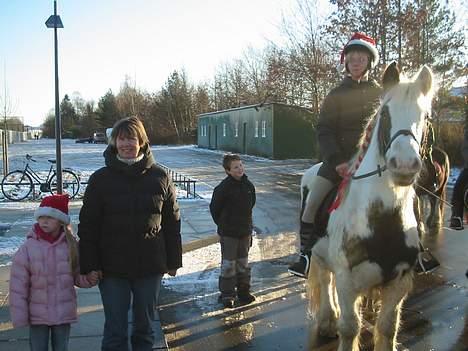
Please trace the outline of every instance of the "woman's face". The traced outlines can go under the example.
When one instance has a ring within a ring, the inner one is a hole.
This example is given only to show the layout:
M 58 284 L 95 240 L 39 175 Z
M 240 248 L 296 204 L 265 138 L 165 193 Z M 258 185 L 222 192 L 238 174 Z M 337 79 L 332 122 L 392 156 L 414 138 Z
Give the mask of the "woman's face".
M 119 134 L 116 139 L 116 146 L 118 154 L 121 158 L 126 159 L 132 159 L 138 157 L 140 150 L 139 139 L 135 136 L 131 136 L 127 135 Z
M 350 51 L 346 56 L 346 63 L 349 71 L 353 80 L 360 80 L 364 74 L 368 66 L 369 62 L 369 56 L 365 52 L 355 51 Z

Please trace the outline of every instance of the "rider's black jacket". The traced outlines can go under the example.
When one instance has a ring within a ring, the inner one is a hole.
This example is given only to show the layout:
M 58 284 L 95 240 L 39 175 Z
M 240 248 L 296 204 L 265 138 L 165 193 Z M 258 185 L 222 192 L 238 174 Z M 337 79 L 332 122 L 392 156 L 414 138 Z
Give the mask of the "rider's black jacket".
M 341 179 L 336 172 L 335 168 L 338 164 L 349 161 L 356 152 L 358 142 L 367 122 L 376 112 L 379 105 L 379 98 L 382 91 L 379 85 L 373 80 L 357 82 L 346 76 L 339 86 L 335 88 L 327 95 L 322 106 L 317 127 L 317 135 L 319 143 L 320 152 L 324 163 L 319 171 L 319 175 L 330 180 L 335 183 Z

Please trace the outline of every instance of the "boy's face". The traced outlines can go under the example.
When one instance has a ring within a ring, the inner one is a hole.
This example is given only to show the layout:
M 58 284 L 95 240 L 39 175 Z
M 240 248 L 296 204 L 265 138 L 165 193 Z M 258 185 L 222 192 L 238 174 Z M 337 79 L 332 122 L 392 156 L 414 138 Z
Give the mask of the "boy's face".
M 230 175 L 237 180 L 240 180 L 244 174 L 244 167 L 241 160 L 233 160 L 230 165 L 230 169 L 225 171 L 228 172 L 226 173 Z
M 56 236 L 59 234 L 61 225 L 62 225 L 60 221 L 52 217 L 46 216 L 42 216 L 37 219 L 40 228 L 45 232 Z

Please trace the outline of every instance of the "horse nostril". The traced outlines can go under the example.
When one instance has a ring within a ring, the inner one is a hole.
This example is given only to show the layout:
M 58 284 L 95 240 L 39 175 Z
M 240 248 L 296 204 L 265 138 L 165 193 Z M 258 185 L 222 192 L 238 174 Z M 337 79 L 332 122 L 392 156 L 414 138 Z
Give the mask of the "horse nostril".
M 421 169 L 422 165 L 420 160 L 419 159 L 415 159 L 413 163 L 412 164 L 411 169 L 417 171 L 419 171 Z
M 397 168 L 397 164 L 396 159 L 395 157 L 391 157 L 388 163 L 390 168 L 395 169 Z

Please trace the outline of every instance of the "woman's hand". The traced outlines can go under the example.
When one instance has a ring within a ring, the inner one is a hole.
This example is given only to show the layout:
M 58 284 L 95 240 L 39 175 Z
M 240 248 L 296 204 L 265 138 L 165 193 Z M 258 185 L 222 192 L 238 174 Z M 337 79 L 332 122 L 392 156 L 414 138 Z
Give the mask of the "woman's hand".
M 177 272 L 177 269 L 171 269 L 170 271 L 169 269 L 167 273 L 171 276 L 176 276 Z
M 349 170 L 349 166 L 347 162 L 345 162 L 336 166 L 336 171 L 340 177 L 345 178 Z
M 100 271 L 92 271 L 87 274 L 86 273 L 86 278 L 90 284 L 94 286 L 95 285 L 98 283 L 102 276 L 102 272 Z

